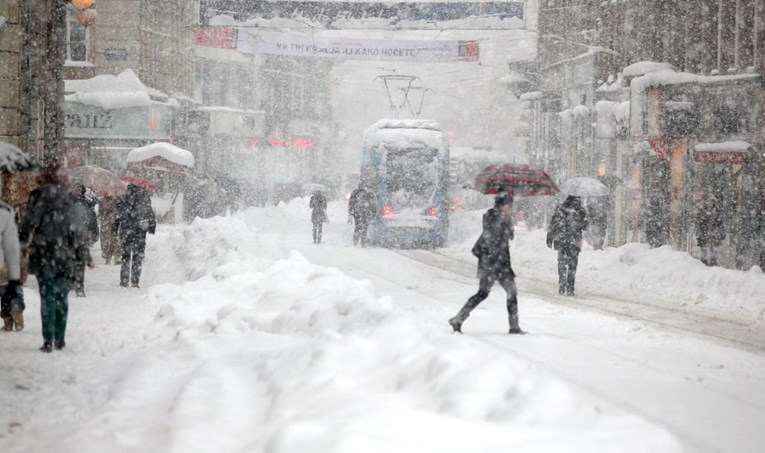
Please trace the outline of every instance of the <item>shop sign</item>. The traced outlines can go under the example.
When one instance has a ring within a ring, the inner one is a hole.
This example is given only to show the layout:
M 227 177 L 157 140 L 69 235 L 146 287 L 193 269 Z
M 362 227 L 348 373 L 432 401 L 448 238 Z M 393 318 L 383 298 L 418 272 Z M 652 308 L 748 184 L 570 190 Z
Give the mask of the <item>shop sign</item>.
M 695 161 L 702 163 L 725 164 L 742 164 L 747 161 L 748 153 L 744 151 L 696 151 L 694 157 Z
M 104 52 L 105 59 L 108 61 L 123 61 L 127 60 L 127 56 L 128 54 L 127 49 L 123 48 L 107 48 Z
M 172 108 L 161 105 L 131 107 L 109 110 L 105 110 L 100 107 L 73 102 L 64 102 L 64 118 L 65 138 L 112 139 L 164 139 L 170 135 L 170 127 L 172 115 Z

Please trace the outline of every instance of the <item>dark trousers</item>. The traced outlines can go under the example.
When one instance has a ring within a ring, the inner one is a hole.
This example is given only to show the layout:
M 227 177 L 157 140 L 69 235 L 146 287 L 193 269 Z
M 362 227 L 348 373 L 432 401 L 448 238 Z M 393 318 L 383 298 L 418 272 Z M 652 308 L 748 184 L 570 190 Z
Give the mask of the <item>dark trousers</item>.
M 84 262 L 80 261 L 75 262 L 74 279 L 75 277 L 74 286 L 75 291 L 84 291 L 84 286 L 85 270 L 86 266 Z
M 120 285 L 127 286 L 128 282 L 133 286 L 138 286 L 142 269 L 142 263 L 144 256 L 144 250 L 131 251 L 126 248 L 123 249 L 121 268 L 120 271 Z
M 517 303 L 517 288 L 513 276 L 504 276 L 503 278 L 497 279 L 493 273 L 488 273 L 479 279 L 479 289 L 477 293 L 471 296 L 459 312 L 458 317 L 462 320 L 466 319 L 472 310 L 477 307 L 480 303 L 488 297 L 495 281 L 500 283 L 507 295 L 506 303 L 509 317 L 512 324 L 513 318 L 517 326 L 518 312 Z
M 559 293 L 571 296 L 574 296 L 575 284 L 575 278 L 580 250 L 576 248 L 561 248 L 558 252 L 558 265 L 559 287 Z
M 354 245 L 358 245 L 362 247 L 366 246 L 367 238 L 368 222 L 366 219 L 362 219 L 355 217 L 354 220 L 355 227 L 353 237 L 353 241 Z
M 321 243 L 323 222 L 313 222 L 313 241 L 316 245 L 317 244 Z
M 45 342 L 60 342 L 64 341 L 67 323 L 69 282 L 68 279 L 60 277 L 50 277 L 37 275 L 37 277 L 41 301 L 41 311 L 42 331 L 43 337 Z

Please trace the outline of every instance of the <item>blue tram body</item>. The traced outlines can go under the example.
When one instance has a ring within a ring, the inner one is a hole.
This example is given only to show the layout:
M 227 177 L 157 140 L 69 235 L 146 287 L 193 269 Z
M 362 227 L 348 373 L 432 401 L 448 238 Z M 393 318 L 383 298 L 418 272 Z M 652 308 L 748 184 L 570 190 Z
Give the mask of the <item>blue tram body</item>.
M 376 215 L 371 219 L 368 232 L 370 242 L 377 245 L 403 247 L 438 247 L 447 244 L 449 221 L 449 200 L 447 191 L 449 176 L 449 148 L 447 138 L 436 121 L 429 120 L 380 120 L 365 131 L 361 173 L 361 180 L 375 195 Z

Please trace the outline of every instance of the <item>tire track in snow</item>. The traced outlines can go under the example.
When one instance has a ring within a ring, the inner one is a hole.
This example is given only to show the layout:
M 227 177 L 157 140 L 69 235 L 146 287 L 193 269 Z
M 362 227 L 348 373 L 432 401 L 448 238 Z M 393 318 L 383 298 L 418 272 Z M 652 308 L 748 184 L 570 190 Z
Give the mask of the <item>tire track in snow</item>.
M 551 302 L 573 308 L 592 310 L 604 314 L 614 315 L 632 320 L 638 320 L 666 328 L 711 338 L 748 351 L 765 355 L 765 333 L 757 323 L 746 323 L 717 316 L 689 312 L 679 308 L 671 308 L 642 301 L 629 300 L 616 296 L 596 294 L 588 292 L 573 299 L 557 295 L 556 285 L 536 279 L 521 276 L 517 280 L 520 292 L 527 292 Z M 466 277 L 475 274 L 475 265 L 434 251 L 422 250 L 396 250 L 397 253 L 412 260 Z

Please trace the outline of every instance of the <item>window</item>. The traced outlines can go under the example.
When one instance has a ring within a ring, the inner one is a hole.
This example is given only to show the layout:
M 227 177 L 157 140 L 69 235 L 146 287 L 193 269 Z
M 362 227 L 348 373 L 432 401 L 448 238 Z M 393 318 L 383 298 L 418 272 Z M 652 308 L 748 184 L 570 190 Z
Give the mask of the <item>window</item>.
M 88 61 L 89 48 L 88 31 L 87 27 L 79 22 L 75 16 L 75 12 L 69 11 L 67 15 L 67 51 L 66 60 L 68 61 L 83 62 Z

